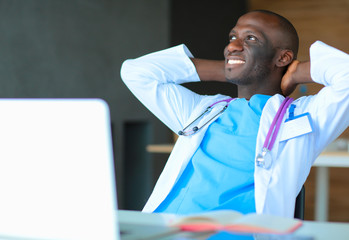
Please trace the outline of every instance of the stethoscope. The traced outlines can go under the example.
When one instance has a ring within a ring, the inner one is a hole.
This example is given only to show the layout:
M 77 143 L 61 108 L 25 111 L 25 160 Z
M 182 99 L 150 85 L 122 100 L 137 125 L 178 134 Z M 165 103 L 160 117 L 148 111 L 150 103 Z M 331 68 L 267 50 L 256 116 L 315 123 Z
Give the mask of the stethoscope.
M 282 121 L 287 109 L 294 99 L 286 97 L 281 104 L 272 122 L 267 134 L 261 153 L 258 154 L 256 158 L 256 166 L 268 169 L 271 165 L 272 161 L 270 154 L 270 152 L 274 144 L 281 125 Z M 226 110 L 228 106 L 235 98 L 228 98 L 214 103 L 206 108 L 203 113 L 196 118 L 189 124 L 180 131 L 179 130 L 178 135 L 183 136 L 188 136 L 192 135 L 196 133 L 201 129 Z M 220 111 L 204 123 L 199 127 L 195 126 L 188 130 L 187 129 L 191 126 L 197 121 L 205 115 L 211 112 L 216 105 L 222 102 L 226 103 Z
M 282 121 L 287 109 L 292 102 L 293 98 L 286 97 L 280 106 L 272 122 L 267 134 L 265 141 L 263 145 L 262 152 L 257 155 L 256 160 L 256 165 L 263 168 L 268 169 L 270 168 L 272 161 L 271 155 L 270 152 L 275 142 L 277 134 L 278 134 Z
M 235 98 L 230 98 L 222 100 L 221 100 L 212 104 L 213 105 L 208 106 L 202 114 L 201 114 L 189 124 L 180 131 L 179 130 L 178 135 L 183 136 L 188 136 L 192 135 L 196 133 L 206 125 L 209 123 L 218 116 L 224 112 L 227 108 L 229 104 L 232 100 L 235 100 Z M 196 126 L 188 130 L 187 129 L 197 121 L 205 115 L 211 112 L 214 107 L 215 106 L 220 103 L 221 103 L 224 102 L 226 103 L 220 111 L 202 125 L 200 127 Z

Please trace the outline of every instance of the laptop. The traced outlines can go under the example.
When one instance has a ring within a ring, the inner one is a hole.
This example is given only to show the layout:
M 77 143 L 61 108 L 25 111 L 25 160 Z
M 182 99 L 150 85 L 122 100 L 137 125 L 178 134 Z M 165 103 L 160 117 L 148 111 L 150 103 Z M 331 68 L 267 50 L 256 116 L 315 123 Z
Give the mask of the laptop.
M 116 212 L 117 208 L 115 178 L 110 126 L 109 107 L 103 100 L 97 99 L 0 99 L 0 239 L 60 239 L 87 239 L 119 240 L 120 236 Z

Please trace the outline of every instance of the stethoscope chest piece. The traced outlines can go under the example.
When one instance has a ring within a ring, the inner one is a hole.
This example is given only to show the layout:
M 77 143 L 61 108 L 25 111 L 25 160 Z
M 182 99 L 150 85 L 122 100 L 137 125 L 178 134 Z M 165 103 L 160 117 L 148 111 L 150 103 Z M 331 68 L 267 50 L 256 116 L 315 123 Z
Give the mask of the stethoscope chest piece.
M 292 98 L 286 97 L 281 104 L 272 122 L 263 145 L 262 152 L 257 155 L 256 160 L 256 166 L 261 167 L 265 169 L 269 169 L 270 168 L 272 164 L 271 149 L 272 149 L 282 121 L 284 116 L 286 112 L 286 110 L 293 100 Z
M 263 148 L 262 152 L 257 155 L 256 160 L 256 165 L 263 168 L 268 169 L 271 167 L 272 163 L 272 159 L 271 155 L 270 150 L 266 149 L 268 148 Z

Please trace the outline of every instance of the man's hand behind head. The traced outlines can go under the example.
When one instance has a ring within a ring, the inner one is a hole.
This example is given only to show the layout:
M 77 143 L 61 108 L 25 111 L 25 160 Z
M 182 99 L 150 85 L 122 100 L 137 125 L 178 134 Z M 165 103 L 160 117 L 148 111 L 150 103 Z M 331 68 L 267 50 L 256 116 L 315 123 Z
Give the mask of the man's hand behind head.
M 301 62 L 297 60 L 294 60 L 289 66 L 286 72 L 281 81 L 281 89 L 282 91 L 285 96 L 289 96 L 296 88 L 298 84 L 309 83 L 313 83 L 313 80 L 311 79 L 310 72 L 310 62 Z

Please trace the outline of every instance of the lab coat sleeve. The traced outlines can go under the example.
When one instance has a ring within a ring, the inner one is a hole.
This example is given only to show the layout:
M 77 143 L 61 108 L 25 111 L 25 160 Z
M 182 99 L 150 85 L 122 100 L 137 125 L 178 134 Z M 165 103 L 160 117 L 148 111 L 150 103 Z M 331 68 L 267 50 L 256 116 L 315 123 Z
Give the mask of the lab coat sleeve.
M 181 130 L 195 107 L 202 100 L 203 96 L 197 94 L 180 85 L 186 82 L 196 82 L 200 80 L 193 63 L 190 59 L 192 55 L 184 44 L 153 53 L 135 59 L 127 60 L 122 64 L 121 71 L 121 76 L 124 82 L 134 95 L 154 114 L 172 130 L 176 133 Z
M 311 76 L 314 81 L 325 86 L 319 93 L 312 97 L 308 98 L 309 100 L 307 108 L 311 115 L 313 123 L 314 131 L 316 135 L 315 152 L 316 155 L 320 154 L 323 149 L 343 132 L 349 125 L 349 55 L 343 52 L 325 44 L 317 40 L 310 48 L 311 68 Z

